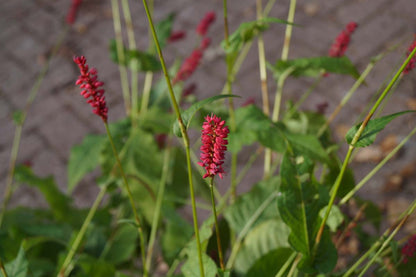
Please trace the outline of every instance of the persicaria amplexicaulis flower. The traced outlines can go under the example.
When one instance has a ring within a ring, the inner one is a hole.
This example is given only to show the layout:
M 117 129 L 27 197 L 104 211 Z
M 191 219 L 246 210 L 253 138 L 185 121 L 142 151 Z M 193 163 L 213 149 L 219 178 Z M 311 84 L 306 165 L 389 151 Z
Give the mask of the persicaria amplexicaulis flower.
M 71 6 L 66 17 L 66 22 L 71 25 L 74 23 L 78 9 L 82 2 L 82 0 L 72 0 Z
M 340 57 L 344 56 L 345 53 L 349 44 L 351 35 L 355 30 L 358 26 L 356 22 L 350 22 L 346 27 L 337 37 L 331 47 L 329 51 L 329 56 L 332 57 Z
M 94 113 L 101 117 L 104 122 L 107 122 L 107 118 L 108 110 L 104 94 L 104 89 L 100 89 L 104 83 L 97 80 L 97 70 L 94 68 L 89 69 L 89 67 L 86 63 L 86 58 L 83 56 L 79 57 L 73 57 L 74 62 L 78 65 L 81 74 L 76 81 L 76 85 L 79 85 L 82 89 L 81 94 L 84 98 L 88 99 L 86 103 L 89 103 L 93 109 L 93 113 Z
M 206 13 L 203 19 L 201 20 L 196 29 L 197 34 L 198 34 L 201 36 L 205 36 L 211 24 L 215 21 L 216 17 L 215 13 L 212 11 L 207 13 Z
M 190 77 L 194 72 L 198 66 L 203 56 L 203 52 L 201 49 L 197 48 L 191 54 L 183 63 L 180 68 L 172 82 L 173 82 L 173 84 L 177 83 L 179 81 L 184 81 Z
M 414 55 L 409 62 L 403 71 L 403 74 L 406 74 L 410 72 L 416 65 L 416 55 Z M 408 49 L 407 54 L 407 58 L 416 46 L 416 36 L 415 34 L 415 39 Z
M 218 174 L 221 179 L 224 171 L 222 166 L 224 162 L 224 157 L 228 142 L 226 139 L 229 133 L 229 130 L 227 126 L 225 126 L 225 121 L 215 115 L 207 115 L 203 124 L 202 128 L 202 133 L 201 137 L 202 145 L 200 149 L 201 151 L 201 157 L 200 155 L 201 162 L 198 162 L 199 165 L 205 168 L 206 172 L 202 178 L 213 177 Z
M 184 31 L 174 31 L 173 33 L 172 31 L 168 39 L 168 43 L 169 41 L 170 43 L 178 41 L 184 38 L 185 38 L 186 34 Z
M 401 251 L 403 258 L 403 263 L 407 263 L 409 258 L 413 257 L 416 251 L 416 234 L 412 236 L 402 248 Z

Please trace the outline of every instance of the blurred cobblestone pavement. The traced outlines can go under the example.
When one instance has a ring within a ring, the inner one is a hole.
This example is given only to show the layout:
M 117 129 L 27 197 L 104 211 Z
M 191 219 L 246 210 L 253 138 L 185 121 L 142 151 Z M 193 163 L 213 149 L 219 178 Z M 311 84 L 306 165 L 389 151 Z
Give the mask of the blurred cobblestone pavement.
M 90 65 L 98 68 L 99 78 L 104 81 L 109 108 L 109 122 L 114 121 L 124 116 L 118 68 L 110 59 L 108 50 L 109 40 L 114 38 L 110 1 L 86 0 L 81 5 L 76 22 L 66 36 L 60 51 L 53 59 L 48 72 L 28 116 L 24 129 L 17 163 L 30 162 L 35 172 L 42 176 L 53 175 L 62 189 L 66 189 L 66 166 L 71 146 L 80 142 L 87 133 L 104 133 L 101 120 L 91 114 L 90 108 L 79 95 L 79 90 L 73 85 L 78 73 L 72 61 L 73 55 L 85 55 Z M 368 78 L 367 85 L 360 88 L 334 124 L 335 130 L 341 123 L 351 126 L 359 113 L 363 111 L 366 102 L 402 59 L 416 32 L 416 0 L 299 0 L 294 21 L 302 26 L 294 28 L 289 58 L 326 55 L 333 40 L 349 21 L 356 21 L 360 25 L 353 36 L 347 54 L 362 72 L 372 57 L 394 44 L 400 43 L 399 47 L 379 62 Z M 15 0 L 0 2 L 0 195 L 3 195 L 8 164 L 15 129 L 12 120 L 12 112 L 23 108 L 29 92 L 54 44 L 64 29 L 66 13 L 71 1 L 55 0 Z M 222 19 L 222 0 L 193 1 L 189 0 L 156 0 L 154 17 L 156 21 L 173 12 L 177 14 L 174 30 L 188 30 L 188 40 L 167 47 L 165 52 L 170 63 L 176 57 L 185 57 L 192 47 L 193 31 L 205 13 L 212 10 L 218 11 L 217 20 L 208 33 L 213 41 L 199 70 L 191 79 L 198 83 L 197 95 L 200 99 L 205 96 L 218 94 L 224 85 L 225 67 L 219 44 L 223 37 Z M 389 175 L 400 172 L 404 166 L 409 166 L 411 172 L 415 169 L 416 138 L 412 138 L 399 158 L 392 162 L 363 189 L 362 195 L 379 199 L 386 197 L 383 187 Z M 328 114 L 333 110 L 338 102 L 354 82 L 353 78 L 331 75 L 323 81 L 303 107 L 307 109 L 316 109 L 316 105 L 323 102 L 329 102 Z M 236 80 L 233 93 L 243 96 L 237 105 L 251 96 L 256 97 L 256 103 L 260 106 L 260 87 L 257 57 L 257 47 L 255 43 Z M 409 109 L 409 99 L 415 99 L 416 72 L 411 72 L 401 83 L 393 97 L 389 99 L 385 113 Z M 242 22 L 255 19 L 255 0 L 230 0 L 229 5 L 230 31 L 234 30 Z M 147 22 L 141 1 L 130 1 L 137 43 L 140 49 L 145 49 L 148 43 Z M 280 56 L 285 26 L 276 24 L 265 34 L 266 59 L 274 63 Z M 415 117 L 410 115 L 399 118 L 385 129 L 378 141 L 391 132 L 403 139 L 415 125 Z M 285 86 L 285 99 L 297 100 L 311 83 L 311 79 L 290 79 Z M 75 191 L 77 204 L 88 204 L 95 194 L 92 178 L 87 178 Z M 13 202 L 28 205 L 40 204 L 44 201 L 34 191 L 19 187 L 20 192 L 15 194 Z M 415 174 L 411 173 L 402 185 L 401 197 L 415 197 Z M 289 0 L 276 2 L 269 16 L 285 19 L 287 15 Z M 374 167 L 374 163 L 353 163 L 357 171 L 357 181 Z M 270 91 L 274 91 L 274 83 L 269 73 Z

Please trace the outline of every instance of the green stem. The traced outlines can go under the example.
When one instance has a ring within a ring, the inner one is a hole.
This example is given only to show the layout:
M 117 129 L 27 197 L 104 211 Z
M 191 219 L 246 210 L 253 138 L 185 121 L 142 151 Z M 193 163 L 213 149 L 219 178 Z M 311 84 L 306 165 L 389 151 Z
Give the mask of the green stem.
M 240 248 L 242 241 L 252 226 L 261 215 L 264 211 L 278 195 L 278 193 L 276 192 L 270 195 L 257 209 L 254 213 L 249 219 L 246 223 L 238 236 L 234 245 L 231 251 L 231 253 L 226 266 L 227 269 L 231 269 L 235 261 L 238 251 Z
M 287 24 L 286 26 L 284 43 L 282 51 L 281 59 L 284 61 L 287 60 L 288 57 L 290 44 L 293 26 L 292 24 Z M 294 18 L 296 6 L 296 0 L 291 0 L 290 3 L 289 11 L 287 19 L 288 22 L 292 23 L 294 22 Z
M 152 72 L 146 72 L 145 77 L 143 89 L 143 93 L 141 105 L 141 109 L 140 110 L 142 114 L 146 113 L 148 107 L 150 96 L 151 88 L 152 84 L 153 74 Z
M 194 225 L 195 234 L 197 246 L 199 261 L 200 275 L 204 277 L 205 275 L 204 267 L 202 257 L 202 248 L 200 243 L 199 230 L 198 226 L 195 196 L 193 187 L 192 168 L 190 152 L 190 147 L 189 138 L 187 133 L 186 128 L 183 122 L 178 104 L 175 97 L 165 62 L 158 39 L 156 33 L 151 15 L 146 0 L 143 0 L 143 4 L 145 9 L 151 31 L 159 57 L 161 64 L 168 88 L 169 93 L 172 105 L 178 121 L 186 151 L 186 155 L 188 174 L 188 178 L 190 190 L 190 194 L 192 202 L 192 209 Z
M 214 217 L 215 226 L 217 242 L 217 245 L 219 257 L 220 266 L 223 271 L 224 271 L 225 268 L 224 267 L 223 255 L 221 243 L 219 228 L 217 216 L 216 206 L 215 204 L 214 189 L 213 191 L 214 185 L 214 177 L 211 177 L 210 184 L 211 199 L 212 209 Z
M 169 143 L 164 154 L 164 158 L 162 172 L 156 203 L 155 211 L 153 215 L 153 218 L 151 230 L 148 247 L 146 261 L 146 268 L 150 269 L 151 265 L 152 255 L 158 227 L 162 205 L 162 202 L 164 198 L 164 193 L 167 179 L 169 171 L 170 151 L 171 151 Z
M 69 275 L 72 269 L 70 265 L 71 262 L 83 239 L 87 229 L 93 218 L 98 208 L 98 207 L 107 191 L 107 186 L 101 187 L 101 189 L 87 215 L 81 227 L 81 228 L 72 244 L 66 257 L 59 271 L 58 277 L 63 277 Z
M 6 186 L 2 206 L 0 213 L 0 228 L 1 228 L 6 210 L 11 197 L 13 192 L 13 182 L 15 170 L 16 163 L 20 145 L 21 139 L 22 130 L 28 113 L 37 95 L 41 85 L 48 71 L 50 63 L 52 59 L 57 53 L 60 48 L 65 37 L 69 29 L 68 25 L 65 25 L 56 42 L 53 48 L 51 53 L 48 58 L 41 70 L 35 82 L 30 91 L 23 110 L 22 115 L 21 121 L 17 125 L 15 131 L 9 163 L 9 168 L 6 180 Z
M 295 251 L 286 261 L 285 263 L 280 269 L 277 273 L 275 277 L 283 277 L 285 272 L 297 255 L 297 254 Z
M 124 171 L 117 151 L 109 128 L 107 122 L 104 122 L 105 127 L 112 149 L 113 153 L 115 157 L 124 185 L 126 191 L 129 199 L 130 203 L 134 216 L 135 221 L 137 225 L 140 241 L 141 254 L 142 258 L 143 269 L 143 273 L 145 277 L 149 275 L 148 274 L 146 266 L 145 246 L 145 242 L 142 228 L 133 197 L 130 187 L 128 183 L 127 178 Z
M 359 128 L 353 138 L 351 142 L 345 159 L 344 160 L 341 170 L 332 189 L 331 196 L 326 212 L 321 224 L 315 240 L 314 253 L 318 247 L 323 231 L 325 225 L 327 220 L 335 198 L 342 180 L 344 174 L 353 150 L 354 150 L 356 144 L 372 116 L 375 112 L 387 94 L 393 86 L 406 66 L 410 61 L 416 52 L 416 47 L 410 54 L 393 78 L 387 86 L 376 102 Z
M 416 128 L 414 128 L 388 155 L 369 173 L 346 195 L 341 199 L 340 204 L 341 205 L 345 204 L 359 189 L 379 171 L 406 143 L 416 132 Z
M 287 77 L 293 72 L 294 68 L 293 67 L 289 67 L 282 75 L 280 75 L 277 81 L 277 88 L 274 105 L 272 117 L 272 121 L 276 123 L 279 119 L 280 109 L 284 83 Z
M 301 255 L 299 252 L 296 257 L 296 259 L 292 265 L 292 266 L 287 276 L 287 277 L 291 277 L 295 274 L 296 270 L 296 268 L 301 259 Z
M 129 47 L 131 51 L 136 49 L 136 44 L 135 40 L 134 31 L 128 0 L 122 0 L 122 6 L 127 33 Z M 131 112 L 132 118 L 137 118 L 138 112 L 138 72 L 134 69 L 132 69 L 131 72 Z M 137 68 L 138 64 L 138 60 L 133 60 L 133 68 Z
M 7 273 L 1 260 L 0 261 L 0 271 L 3 275 L 3 277 L 8 277 Z
M 131 101 L 129 93 L 129 88 L 127 72 L 125 65 L 126 57 L 125 59 L 124 47 L 122 39 L 120 14 L 118 0 L 111 0 L 112 11 L 113 17 L 113 22 L 116 41 L 116 48 L 118 60 L 119 65 L 118 66 L 120 74 L 121 85 L 122 89 L 122 93 L 124 100 L 126 112 L 127 116 L 131 114 Z

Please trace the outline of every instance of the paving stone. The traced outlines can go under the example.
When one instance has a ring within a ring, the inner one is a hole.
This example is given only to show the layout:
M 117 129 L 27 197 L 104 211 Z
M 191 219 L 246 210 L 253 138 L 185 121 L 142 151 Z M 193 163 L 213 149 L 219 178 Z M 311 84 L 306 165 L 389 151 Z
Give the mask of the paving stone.
M 37 39 L 41 39 L 42 43 L 46 44 L 53 43 L 56 38 L 63 30 L 63 22 L 55 15 L 48 12 L 41 8 L 37 8 L 39 9 L 34 10 L 28 14 L 23 23 L 23 28 L 33 35 L 36 35 Z
M 370 17 L 375 16 L 383 17 L 384 13 L 389 9 L 391 5 L 391 1 L 387 0 L 372 1 L 368 0 L 361 0 L 359 1 L 348 1 L 348 3 L 341 8 L 343 9 L 337 9 L 336 18 L 341 22 L 345 24 L 351 21 L 359 22 L 357 23 L 360 24 L 363 22 L 368 21 Z

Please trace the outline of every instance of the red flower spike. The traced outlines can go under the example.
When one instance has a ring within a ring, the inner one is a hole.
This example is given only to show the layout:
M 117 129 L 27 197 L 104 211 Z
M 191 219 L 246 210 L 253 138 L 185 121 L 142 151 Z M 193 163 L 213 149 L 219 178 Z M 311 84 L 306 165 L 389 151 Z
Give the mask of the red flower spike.
M 403 263 L 405 264 L 407 263 L 409 258 L 413 257 L 416 251 L 416 234 L 412 236 L 402 248 L 401 251 L 403 258 Z
M 201 36 L 205 36 L 211 24 L 215 21 L 216 17 L 215 13 L 212 11 L 207 13 L 206 13 L 203 19 L 201 20 L 196 29 L 197 34 L 198 34 Z
M 81 74 L 78 78 L 75 84 L 81 86 L 79 87 L 83 89 L 80 94 L 86 99 L 93 109 L 93 113 L 101 117 L 104 122 L 107 122 L 108 110 L 104 94 L 104 89 L 98 89 L 104 85 L 104 83 L 97 80 L 97 72 L 95 68 L 91 68 L 89 71 L 89 67 L 86 63 L 86 58 L 83 56 L 80 57 L 73 57 L 74 62 L 78 65 Z
M 66 17 L 66 22 L 71 25 L 74 23 L 78 9 L 82 2 L 82 0 L 72 0 L 71 6 Z
M 340 57 L 344 56 L 350 41 L 351 34 L 354 32 L 358 25 L 354 22 L 350 22 L 346 27 L 337 37 L 331 47 L 329 51 L 329 56 L 332 57 Z
M 202 133 L 201 137 L 202 145 L 200 149 L 202 154 L 200 156 L 201 162 L 197 162 L 200 166 L 205 167 L 206 172 L 202 178 L 213 177 L 218 174 L 220 178 L 223 178 L 222 174 L 224 173 L 222 166 L 224 162 L 224 157 L 228 142 L 226 139 L 229 133 L 229 130 L 227 126 L 225 126 L 225 121 L 215 115 L 207 116 L 205 117 L 205 121 L 202 126 Z
M 408 74 L 416 65 L 416 55 L 414 56 L 413 56 L 403 71 L 403 74 Z M 416 46 L 416 36 L 415 34 L 415 38 L 413 42 L 408 49 L 407 54 L 406 52 L 407 58 Z
M 186 37 L 186 33 L 183 31 L 176 31 L 171 33 L 168 39 L 168 42 L 172 43 L 180 40 L 185 38 Z
M 202 50 L 206 50 L 204 49 L 208 48 L 211 43 L 211 40 L 207 37 L 205 37 L 201 42 L 200 49 Z
M 200 63 L 201 60 L 203 56 L 203 51 L 200 49 L 195 49 L 191 54 L 184 62 L 180 68 L 172 82 L 174 84 L 178 82 L 179 81 L 184 81 L 190 77 L 194 72 Z

